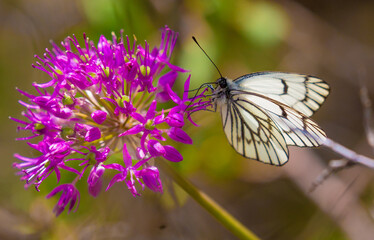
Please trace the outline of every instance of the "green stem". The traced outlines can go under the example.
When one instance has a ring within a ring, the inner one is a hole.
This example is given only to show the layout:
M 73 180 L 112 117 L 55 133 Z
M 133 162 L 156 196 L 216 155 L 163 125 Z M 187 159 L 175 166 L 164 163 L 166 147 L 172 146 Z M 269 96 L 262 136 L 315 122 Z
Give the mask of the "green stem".
M 217 203 L 202 191 L 197 189 L 195 186 L 182 176 L 171 166 L 162 159 L 158 159 L 161 161 L 158 161 L 159 165 L 172 179 L 204 208 L 211 214 L 224 226 L 235 235 L 240 239 L 247 240 L 258 240 L 261 239 L 248 229 L 236 219 L 225 210 Z

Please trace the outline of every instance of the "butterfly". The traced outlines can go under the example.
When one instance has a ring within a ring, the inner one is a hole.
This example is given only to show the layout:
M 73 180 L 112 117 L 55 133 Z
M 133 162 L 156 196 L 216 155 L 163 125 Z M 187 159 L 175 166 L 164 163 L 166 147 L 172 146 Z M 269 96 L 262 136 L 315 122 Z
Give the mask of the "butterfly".
M 275 72 L 258 72 L 245 75 L 233 80 L 223 77 L 217 66 L 199 44 L 196 39 L 192 37 L 195 42 L 213 64 L 221 77 L 215 83 L 206 83 L 200 86 L 199 91 L 201 87 L 208 86 L 212 89 L 211 100 L 215 109 L 220 108 L 223 129 L 230 144 L 238 153 L 247 158 L 252 159 L 268 164 L 280 166 L 284 165 L 289 159 L 289 153 L 288 146 L 311 147 L 320 146 L 326 138 L 326 134 L 317 123 L 310 118 L 321 106 L 329 94 L 330 88 L 326 82 L 314 76 L 293 73 Z M 212 84 L 216 84 L 216 88 L 212 88 Z
M 325 81 L 313 76 L 292 73 L 274 72 L 258 72 L 242 76 L 234 80 L 221 77 L 214 83 L 218 86 L 213 90 L 212 99 L 215 109 L 220 108 L 223 129 L 229 142 L 236 151 L 244 157 L 265 163 L 280 166 L 288 162 L 289 154 L 288 146 L 311 147 L 320 146 L 326 137 L 325 132 L 310 117 L 318 110 L 329 94 L 330 87 Z

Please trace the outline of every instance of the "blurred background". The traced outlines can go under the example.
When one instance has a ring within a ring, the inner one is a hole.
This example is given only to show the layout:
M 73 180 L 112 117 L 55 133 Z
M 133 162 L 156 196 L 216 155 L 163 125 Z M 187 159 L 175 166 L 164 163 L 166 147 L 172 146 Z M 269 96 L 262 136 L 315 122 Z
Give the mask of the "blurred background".
M 15 88 L 32 91 L 31 83 L 47 81 L 47 75 L 30 67 L 35 61 L 33 54 L 43 55 L 45 48 L 50 48 L 50 40 L 58 43 L 67 36 L 74 34 L 80 39 L 84 32 L 97 43 L 100 34 L 110 38 L 112 31 L 118 34 L 121 29 L 130 36 L 135 34 L 140 44 L 147 40 L 151 45 L 158 45 L 160 40 L 160 28 L 167 25 L 180 34 L 172 59 L 173 63 L 191 71 L 192 87 L 198 87 L 201 83 L 214 81 L 220 76 L 190 37 L 195 36 L 218 66 L 223 75 L 233 79 L 247 73 L 266 70 L 304 73 L 318 76 L 330 83 L 332 91 L 326 102 L 313 118 L 321 125 L 330 138 L 366 156 L 373 156 L 373 149 L 369 145 L 365 133 L 363 107 L 360 100 L 360 84 L 365 83 L 370 96 L 374 99 L 374 1 L 343 1 L 321 0 L 280 1 L 230 0 L 183 0 L 78 0 L 0 0 L 0 97 L 1 125 L 0 146 L 2 157 L 0 164 L 0 239 L 218 239 L 236 239 L 233 235 L 216 222 L 207 212 L 167 179 L 163 180 L 166 189 L 163 195 L 147 191 L 140 197 L 134 198 L 121 183 L 94 199 L 88 195 L 84 181 L 78 186 L 81 191 L 81 203 L 77 212 L 54 217 L 52 210 L 58 198 L 45 199 L 45 195 L 54 188 L 55 178 L 41 185 L 41 193 L 32 188 L 25 190 L 12 167 L 14 153 L 29 155 L 31 151 L 24 142 L 16 142 L 16 125 L 7 116 L 19 117 L 23 108 L 17 102 L 21 97 Z M 311 186 L 331 161 L 340 157 L 326 148 L 312 149 L 291 148 L 290 162 L 284 167 L 269 166 L 242 158 L 229 145 L 222 130 L 219 113 L 202 112 L 192 116 L 201 127 L 189 126 L 186 130 L 194 140 L 194 145 L 177 146 L 184 156 L 184 162 L 172 165 L 263 239 L 374 239 L 374 171 L 361 166 L 352 167 L 333 175 L 310 193 Z M 180 94 L 187 74 L 179 78 Z

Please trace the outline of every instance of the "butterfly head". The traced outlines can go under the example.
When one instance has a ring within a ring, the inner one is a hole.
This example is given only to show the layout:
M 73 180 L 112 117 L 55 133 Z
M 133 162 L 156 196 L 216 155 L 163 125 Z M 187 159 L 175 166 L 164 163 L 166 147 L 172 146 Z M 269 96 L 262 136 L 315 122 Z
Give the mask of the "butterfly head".
M 227 86 L 227 79 L 223 77 L 221 77 L 215 82 L 221 87 L 219 88 L 225 89 Z

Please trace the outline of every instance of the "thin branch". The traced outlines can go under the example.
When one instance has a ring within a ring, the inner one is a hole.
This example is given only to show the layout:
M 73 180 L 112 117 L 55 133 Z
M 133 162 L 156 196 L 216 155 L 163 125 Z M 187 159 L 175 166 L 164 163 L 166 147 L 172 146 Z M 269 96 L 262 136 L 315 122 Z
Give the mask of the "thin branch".
M 371 147 L 374 152 L 374 129 L 373 125 L 374 123 L 372 109 L 372 102 L 369 96 L 369 93 L 365 79 L 363 70 L 362 69 L 359 73 L 360 91 L 360 97 L 363 108 L 364 127 L 365 129 L 366 136 L 368 143 Z
M 322 145 L 329 148 L 338 154 L 345 158 L 354 163 L 358 163 L 367 167 L 374 169 L 374 159 L 370 158 L 367 157 L 359 154 L 328 138 L 326 138 Z
M 311 188 L 310 188 L 309 192 L 312 192 L 319 186 L 328 178 L 333 174 L 353 166 L 356 165 L 355 163 L 346 159 L 342 159 L 338 160 L 333 160 L 329 161 L 329 163 L 328 167 L 323 170 L 322 172 L 315 180 L 312 184 Z

